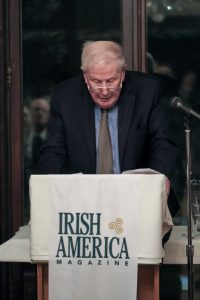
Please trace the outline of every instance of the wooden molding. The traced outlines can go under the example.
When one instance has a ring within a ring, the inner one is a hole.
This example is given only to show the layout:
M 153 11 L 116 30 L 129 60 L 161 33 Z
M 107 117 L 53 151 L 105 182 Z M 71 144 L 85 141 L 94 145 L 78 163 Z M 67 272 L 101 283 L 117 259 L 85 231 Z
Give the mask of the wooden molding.
M 146 0 L 122 0 L 122 19 L 123 29 L 122 27 L 123 35 L 123 46 L 127 64 L 127 68 L 130 70 L 136 70 L 146 72 L 146 50 L 147 46 L 146 31 Z
M 11 1 L 9 1 L 8 14 L 9 29 L 8 34 L 8 57 L 7 64 L 10 69 L 8 70 L 7 79 L 10 75 L 10 82 L 8 82 L 7 96 L 10 107 L 10 126 L 9 130 L 10 136 L 10 168 L 9 172 L 10 180 L 10 187 L 11 195 L 10 195 L 12 219 L 12 233 L 15 233 L 22 224 L 23 220 L 23 192 L 22 188 L 23 178 L 22 168 L 23 170 L 22 155 L 22 124 L 23 120 L 22 109 L 22 93 L 21 64 L 21 0 Z
M 146 71 L 146 50 L 147 46 L 146 37 L 146 0 L 134 0 L 133 3 L 133 31 L 134 41 L 133 46 L 134 44 L 133 51 L 133 60 L 134 70 L 136 70 L 144 72 Z

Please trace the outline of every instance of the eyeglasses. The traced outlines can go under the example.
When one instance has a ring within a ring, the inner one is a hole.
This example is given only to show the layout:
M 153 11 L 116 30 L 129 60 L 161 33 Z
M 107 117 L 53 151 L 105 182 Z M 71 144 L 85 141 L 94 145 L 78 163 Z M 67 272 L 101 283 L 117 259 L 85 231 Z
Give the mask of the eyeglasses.
M 105 89 L 110 92 L 114 92 L 119 90 L 122 89 L 122 80 L 119 85 L 117 85 L 113 86 L 108 84 L 104 86 L 91 86 L 91 83 L 90 85 L 87 83 L 86 82 L 89 91 L 92 92 L 98 93 L 103 91 Z

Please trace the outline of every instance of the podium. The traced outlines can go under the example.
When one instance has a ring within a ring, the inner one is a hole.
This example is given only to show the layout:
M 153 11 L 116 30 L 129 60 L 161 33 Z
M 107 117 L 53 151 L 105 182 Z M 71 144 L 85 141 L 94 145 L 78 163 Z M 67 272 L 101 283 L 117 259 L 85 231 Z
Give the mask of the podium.
M 126 181 L 126 179 L 133 183 L 137 182 L 140 195 L 140 205 L 139 226 L 140 224 L 138 247 L 139 247 L 138 262 L 138 277 L 137 300 L 159 300 L 159 267 L 164 256 L 164 252 L 162 246 L 162 237 L 172 226 L 172 220 L 167 205 L 165 176 L 160 174 L 133 174 L 135 175 L 108 175 L 107 180 L 112 180 L 112 176 L 120 186 L 121 180 Z M 30 182 L 31 218 L 31 224 L 26 226 L 21 227 L 14 237 L 0 246 L 0 261 L 15 262 L 29 262 L 37 264 L 37 300 L 48 300 L 48 271 L 49 249 L 49 226 L 50 222 L 49 209 L 49 202 L 52 178 L 56 177 L 57 179 L 61 178 L 65 180 L 72 178 L 82 180 L 81 178 L 92 180 L 93 176 L 97 180 L 99 176 L 107 176 L 105 175 L 32 175 Z
M 165 176 L 160 174 L 136 174 L 134 175 L 108 175 L 108 181 L 113 179 L 113 176 L 120 186 L 120 184 L 123 176 L 123 180 L 130 179 L 139 182 L 138 188 L 140 193 L 140 209 L 139 222 L 140 226 L 139 235 L 138 280 L 137 299 L 142 300 L 146 299 L 151 300 L 159 300 L 159 266 L 162 260 L 164 253 L 162 246 L 162 236 L 171 227 L 172 223 L 171 217 L 169 213 L 167 205 L 166 190 Z M 74 176 L 81 181 L 81 178 L 87 179 L 91 181 L 94 177 L 96 181 L 100 175 L 32 175 L 30 182 L 31 210 L 31 258 L 32 262 L 37 264 L 38 300 L 48 300 L 48 253 L 49 231 L 49 208 L 50 188 L 53 176 L 58 180 L 58 176 L 65 176 L 66 181 Z

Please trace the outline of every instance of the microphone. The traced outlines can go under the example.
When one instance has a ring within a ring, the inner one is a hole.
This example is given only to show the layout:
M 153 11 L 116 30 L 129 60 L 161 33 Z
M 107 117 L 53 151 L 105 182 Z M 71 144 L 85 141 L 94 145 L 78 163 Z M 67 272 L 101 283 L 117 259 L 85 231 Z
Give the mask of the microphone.
M 180 97 L 175 96 L 170 99 L 170 104 L 172 108 L 173 109 L 178 110 L 182 113 L 188 116 L 188 117 L 192 117 L 196 118 L 200 120 L 200 115 L 199 113 L 194 111 L 191 107 L 186 105 L 182 102 Z

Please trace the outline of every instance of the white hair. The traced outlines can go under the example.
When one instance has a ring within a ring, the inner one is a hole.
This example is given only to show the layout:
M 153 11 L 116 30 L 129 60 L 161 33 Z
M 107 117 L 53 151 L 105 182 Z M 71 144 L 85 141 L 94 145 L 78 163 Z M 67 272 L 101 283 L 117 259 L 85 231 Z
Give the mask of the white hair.
M 89 41 L 83 44 L 83 46 L 81 60 L 81 68 L 84 72 L 85 71 L 96 64 L 108 64 L 114 61 L 115 62 L 119 64 L 119 67 L 123 69 L 125 66 L 125 60 L 122 48 L 118 43 L 111 41 Z

